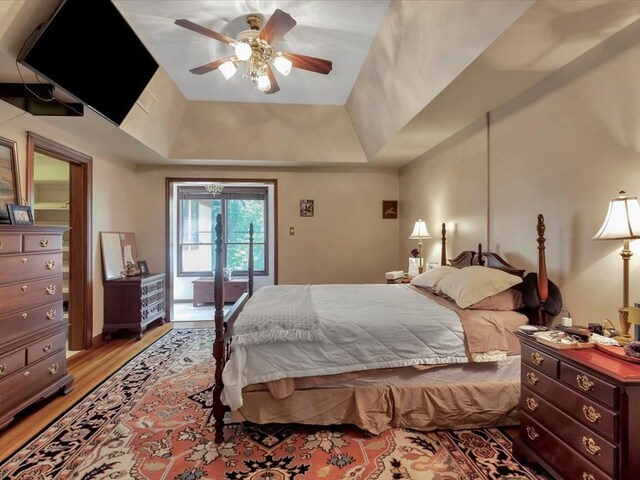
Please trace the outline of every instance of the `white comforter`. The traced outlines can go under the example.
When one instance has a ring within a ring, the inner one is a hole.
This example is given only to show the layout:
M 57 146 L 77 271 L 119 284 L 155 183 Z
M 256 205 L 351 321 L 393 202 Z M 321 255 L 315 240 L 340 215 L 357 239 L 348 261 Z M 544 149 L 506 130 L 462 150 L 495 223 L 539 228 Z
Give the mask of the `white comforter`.
M 244 346 L 232 346 L 232 355 L 223 372 L 224 389 L 221 400 L 234 411 L 242 406 L 242 388 L 247 385 L 281 379 L 423 364 L 468 363 L 464 342 L 464 334 L 461 322 L 455 313 L 402 285 L 370 284 L 366 285 L 312 285 L 311 290 L 314 307 L 320 319 L 322 338 L 317 342 L 283 342 Z

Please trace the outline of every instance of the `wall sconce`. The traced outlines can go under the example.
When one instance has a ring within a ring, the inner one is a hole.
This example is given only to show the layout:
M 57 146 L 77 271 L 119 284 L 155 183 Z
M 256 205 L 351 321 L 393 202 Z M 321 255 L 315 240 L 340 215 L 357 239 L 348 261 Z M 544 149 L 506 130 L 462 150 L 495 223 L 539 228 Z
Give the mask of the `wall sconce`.
M 423 244 L 422 239 L 430 239 L 431 237 L 427 229 L 426 224 L 423 220 L 419 219 L 419 220 L 415 222 L 414 228 L 409 238 L 410 239 L 418 239 L 419 259 L 419 267 L 418 269 L 419 273 L 423 273 L 424 271 Z
M 600 229 L 593 238 L 599 240 L 623 240 L 623 248 L 620 254 L 623 260 L 623 303 L 619 311 L 619 318 L 622 334 L 615 339 L 621 343 L 627 343 L 630 339 L 629 330 L 630 326 L 629 319 L 629 260 L 632 254 L 629 248 L 629 240 L 640 238 L 640 205 L 636 197 L 627 197 L 624 191 L 620 191 L 618 198 L 610 200 L 607 215 Z

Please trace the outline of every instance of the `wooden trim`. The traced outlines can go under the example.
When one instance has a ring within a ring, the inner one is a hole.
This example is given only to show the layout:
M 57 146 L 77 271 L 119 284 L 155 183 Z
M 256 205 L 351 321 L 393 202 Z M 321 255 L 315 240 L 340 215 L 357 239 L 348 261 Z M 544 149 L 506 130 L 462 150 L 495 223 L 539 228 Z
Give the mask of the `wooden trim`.
M 93 286 L 92 184 L 92 157 L 29 131 L 27 135 L 27 197 L 32 205 L 34 198 L 34 163 L 36 151 L 70 164 L 69 192 L 70 196 L 69 234 L 73 252 L 70 256 L 69 274 L 70 286 L 69 316 L 71 323 L 69 343 L 72 350 L 91 349 L 93 342 Z

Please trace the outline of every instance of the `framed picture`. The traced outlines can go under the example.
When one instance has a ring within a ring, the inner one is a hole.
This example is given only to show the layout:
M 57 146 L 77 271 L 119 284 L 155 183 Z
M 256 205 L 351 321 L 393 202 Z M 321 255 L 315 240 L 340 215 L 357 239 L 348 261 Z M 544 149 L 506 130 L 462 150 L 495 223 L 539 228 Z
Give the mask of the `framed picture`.
M 140 275 L 149 275 L 149 269 L 146 261 L 145 260 L 141 260 L 137 262 L 137 265 L 140 271 Z
M 19 203 L 19 181 L 16 142 L 6 138 L 0 137 L 0 224 L 5 223 L 11 223 L 6 205 Z
M 6 206 L 9 218 L 11 224 L 16 225 L 33 225 L 34 221 L 32 212 L 31 207 L 27 205 L 7 204 Z
M 301 217 L 313 217 L 314 215 L 314 200 L 304 199 L 300 201 L 300 208 L 299 212 Z
M 382 219 L 398 219 L 398 201 L 392 200 L 382 200 Z

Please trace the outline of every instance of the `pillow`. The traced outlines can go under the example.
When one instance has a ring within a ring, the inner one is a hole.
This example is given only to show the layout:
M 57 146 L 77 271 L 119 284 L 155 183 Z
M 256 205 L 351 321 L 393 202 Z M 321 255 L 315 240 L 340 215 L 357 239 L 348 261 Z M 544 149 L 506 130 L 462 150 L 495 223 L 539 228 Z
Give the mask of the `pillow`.
M 468 309 L 477 310 L 506 311 L 517 310 L 525 306 L 522 297 L 522 293 L 516 289 L 509 288 L 509 289 L 494 295 L 488 297 L 468 307 Z
M 486 298 L 499 293 L 522 282 L 522 278 L 494 268 L 479 266 L 470 266 L 455 271 L 439 281 L 437 287 L 453 299 L 460 308 L 466 308 Z
M 438 282 L 445 277 L 458 270 L 457 268 L 450 266 L 440 266 L 426 271 L 413 278 L 410 282 L 411 284 L 429 289 L 436 289 Z

